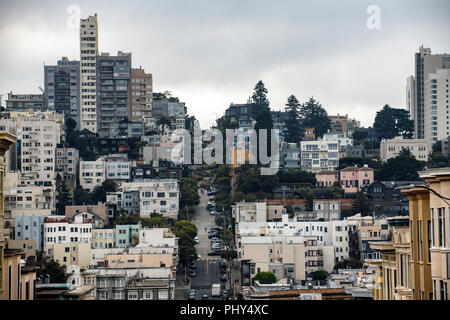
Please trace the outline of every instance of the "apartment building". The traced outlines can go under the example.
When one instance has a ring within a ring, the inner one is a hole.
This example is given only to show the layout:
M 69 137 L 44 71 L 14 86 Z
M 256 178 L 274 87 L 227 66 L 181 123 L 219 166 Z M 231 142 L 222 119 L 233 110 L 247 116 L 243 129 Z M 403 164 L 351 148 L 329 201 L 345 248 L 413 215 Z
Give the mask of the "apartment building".
M 49 257 L 50 257 L 61 265 L 70 266 L 77 266 L 84 269 L 88 269 L 90 265 L 91 243 L 75 243 L 68 242 L 64 243 L 52 243 L 47 245 L 46 251 Z
M 153 91 L 153 78 L 151 73 L 146 73 L 143 68 L 131 68 L 131 103 L 130 118 L 132 122 L 137 121 L 143 118 L 148 118 L 152 117 Z
M 39 251 L 43 251 L 43 236 L 44 238 L 43 229 L 44 223 L 46 216 L 15 216 L 14 219 L 14 237 L 15 241 L 35 241 L 35 249 Z
M 425 48 L 421 45 L 419 52 L 415 53 L 415 97 L 414 101 L 415 105 L 414 110 L 415 119 L 414 136 L 415 139 L 423 139 L 430 140 L 425 129 L 425 125 L 429 126 L 433 122 L 437 122 L 437 113 L 432 115 L 431 122 L 429 121 L 425 124 L 426 113 L 433 110 L 430 106 L 437 105 L 431 101 L 436 101 L 435 99 L 427 100 L 425 96 L 427 88 L 433 90 L 439 89 L 432 87 L 438 83 L 427 83 L 430 78 L 430 74 L 435 74 L 438 69 L 450 69 L 450 54 L 432 54 L 430 48 Z M 446 109 L 447 103 L 441 106 Z M 438 94 L 432 91 L 431 92 L 432 95 Z M 447 124 L 443 127 L 446 131 Z M 446 117 L 442 120 L 446 121 Z M 447 115 L 445 112 L 443 116 Z M 437 132 L 434 129 L 433 132 Z
M 42 111 L 46 110 L 45 103 L 45 98 L 44 94 L 27 94 L 29 93 L 21 94 L 13 94 L 13 92 L 10 92 L 6 101 L 6 108 L 8 112 L 18 112 L 31 111 L 29 110 L 36 111 Z
M 96 108 L 97 104 L 97 89 L 96 74 L 97 70 L 96 66 L 98 53 L 98 28 L 97 13 L 93 16 L 90 16 L 86 19 L 81 19 L 80 24 L 80 130 L 86 129 L 93 133 L 97 133 L 97 112 Z
M 46 109 L 52 110 L 70 117 L 77 122 L 77 129 L 79 129 L 80 87 L 80 61 L 71 61 L 66 57 L 62 57 L 62 59 L 57 61 L 57 65 L 44 66 L 45 101 Z
M 5 172 L 4 157 L 6 152 L 12 144 L 16 142 L 16 136 L 13 135 L 6 132 L 0 132 L 0 178 L 2 183 L 0 183 L 0 269 L 0 297 L 4 300 L 5 291 L 8 290 L 9 286 L 7 282 L 7 270 L 9 270 L 8 266 L 5 262 L 5 249 L 4 224 L 4 186 Z M 5 295 L 8 296 L 8 294 Z
M 130 181 L 131 163 L 131 161 L 107 161 L 105 162 L 106 166 L 106 179 L 116 181 Z
M 100 186 L 106 179 L 106 164 L 104 158 L 99 158 L 94 161 L 90 161 L 80 160 L 80 168 L 79 172 L 80 182 L 80 186 L 89 191 L 92 191 L 96 186 Z
M 430 148 L 435 142 L 445 140 L 450 135 L 449 114 L 449 90 L 450 68 L 450 56 L 448 56 L 446 64 L 446 69 L 437 69 L 435 73 L 429 73 L 424 85 L 424 134 Z
M 410 116 L 409 119 L 414 121 L 415 117 L 415 100 L 416 96 L 415 92 L 416 86 L 415 81 L 415 77 L 410 75 L 407 79 L 406 90 L 406 110 L 408 111 Z
M 328 118 L 330 119 L 331 123 L 331 127 L 330 132 L 333 133 L 342 134 L 346 137 L 351 138 L 355 129 L 360 127 L 360 122 L 355 120 L 356 119 L 350 119 L 347 114 L 343 115 L 338 114 L 336 115 L 329 115 Z
M 87 221 L 82 215 L 78 215 L 72 220 L 64 216 L 50 216 L 45 218 L 44 223 L 44 250 L 48 256 L 52 257 L 54 252 L 52 249 L 54 244 L 71 244 L 82 243 L 89 244 L 89 249 L 92 242 L 92 229 L 94 228 L 94 224 L 91 219 Z
M 439 197 L 434 192 L 429 192 L 430 220 L 430 225 L 427 225 L 429 249 L 428 255 L 430 256 L 431 264 L 431 275 L 433 294 L 433 300 L 449 300 L 450 294 L 449 289 L 450 283 L 450 208 L 447 201 Z M 442 168 L 440 169 L 432 169 L 420 172 L 419 176 L 429 183 L 429 187 L 444 197 L 450 197 L 450 168 Z
M 327 170 L 323 170 L 325 171 L 320 171 L 315 174 L 316 179 L 317 183 L 317 187 L 330 187 L 334 185 L 339 182 L 340 176 L 340 171 L 338 170 L 333 170 L 329 171 Z
M 313 172 L 317 172 L 325 170 L 333 170 L 339 166 L 339 143 L 336 141 L 317 140 L 317 141 L 300 141 L 301 157 L 301 170 L 306 171 Z
M 300 149 L 297 144 L 298 143 L 290 143 L 282 142 L 281 145 L 281 153 L 280 157 L 281 167 L 286 170 L 290 168 L 299 169 L 300 169 Z
M 119 51 L 116 56 L 112 56 L 108 53 L 101 53 L 97 58 L 97 71 L 96 75 L 97 85 L 97 130 L 100 138 L 110 137 L 111 129 L 111 123 L 116 123 L 128 119 L 131 106 L 131 87 L 130 83 L 131 75 L 131 53 L 124 53 Z
M 383 161 L 387 161 L 388 159 L 393 158 L 399 155 L 401 151 L 405 149 L 410 151 L 412 155 L 416 157 L 417 160 L 424 161 L 428 161 L 428 155 L 431 151 L 431 146 L 427 140 L 421 139 L 405 139 L 400 136 L 392 139 L 382 139 L 380 146 L 380 157 Z
M 177 218 L 178 214 L 180 193 L 179 184 L 178 180 L 174 179 L 156 179 L 151 180 L 132 182 L 125 182 L 121 184 L 119 191 L 124 192 L 134 190 L 139 190 L 139 214 L 143 217 L 149 217 L 151 213 L 158 213 L 170 218 Z
M 433 287 L 431 263 L 432 231 L 432 227 L 435 223 L 431 219 L 430 196 L 430 192 L 423 188 L 418 187 L 406 188 L 401 191 L 409 199 L 409 222 L 411 250 L 411 278 L 412 300 L 433 300 Z
M 115 247 L 118 248 L 124 248 L 132 246 L 134 246 L 138 243 L 139 239 L 139 234 L 140 226 L 139 224 L 135 225 L 116 225 L 115 228 Z
M 392 241 L 370 242 L 373 249 L 379 252 L 381 256 L 379 259 L 369 259 L 365 261 L 368 266 L 373 268 L 374 286 L 373 296 L 375 300 L 412 300 L 411 275 L 411 250 L 409 222 L 409 217 L 399 217 L 388 218 L 388 222 L 392 230 Z
M 60 174 L 65 181 L 67 186 L 72 193 L 72 196 L 78 180 L 79 164 L 79 152 L 76 148 L 57 147 L 56 150 L 56 172 Z
M 115 233 L 116 233 L 115 229 L 93 229 L 92 232 L 92 248 L 94 249 L 101 248 L 99 249 L 108 248 L 114 248 L 116 243 L 115 238 Z
M 29 119 L 24 119 L 21 122 L 21 171 L 24 177 L 32 179 L 35 185 L 53 186 L 55 177 L 55 152 L 57 145 L 60 141 L 61 131 L 59 122 L 47 120 Z
M 95 215 L 96 217 L 101 219 L 103 224 L 106 225 L 108 224 L 108 219 L 107 208 L 105 203 L 100 203 L 102 204 L 94 205 L 69 205 L 65 207 L 65 216 L 68 218 L 73 219 L 74 216 L 79 214 L 82 213 L 89 213 Z

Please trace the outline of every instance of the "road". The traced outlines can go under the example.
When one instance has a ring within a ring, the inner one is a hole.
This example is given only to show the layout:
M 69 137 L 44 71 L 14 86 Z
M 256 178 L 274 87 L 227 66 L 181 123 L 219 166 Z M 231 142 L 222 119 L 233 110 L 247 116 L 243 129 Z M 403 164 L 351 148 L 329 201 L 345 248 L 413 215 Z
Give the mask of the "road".
M 219 264 L 221 260 L 221 258 L 217 256 L 208 256 L 208 254 L 211 250 L 210 241 L 208 238 L 208 232 L 210 228 L 215 226 L 215 216 L 211 216 L 207 209 L 207 205 L 209 197 L 207 196 L 206 191 L 203 195 L 200 191 L 200 204 L 195 209 L 196 213 L 192 221 L 197 227 L 198 231 L 199 244 L 196 245 L 197 254 L 199 255 L 199 259 L 196 262 L 196 276 L 191 278 L 191 288 L 197 290 L 196 300 L 200 300 L 202 296 L 206 294 L 210 300 L 217 300 L 222 298 L 215 297 L 211 297 L 211 286 L 215 283 L 220 283 L 220 277 L 221 277 Z M 222 282 L 222 289 L 224 289 L 224 285 Z

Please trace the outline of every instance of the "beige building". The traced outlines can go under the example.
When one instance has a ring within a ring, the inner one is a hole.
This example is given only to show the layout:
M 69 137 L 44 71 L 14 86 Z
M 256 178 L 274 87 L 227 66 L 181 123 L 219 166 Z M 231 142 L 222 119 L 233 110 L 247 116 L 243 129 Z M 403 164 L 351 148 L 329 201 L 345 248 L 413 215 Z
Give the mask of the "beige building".
M 442 199 L 432 192 L 429 192 L 429 199 L 431 226 L 428 226 L 428 232 L 432 232 L 429 240 L 429 255 L 431 255 L 431 275 L 434 300 L 449 300 L 450 292 L 449 293 L 450 283 L 450 208 L 449 201 Z M 435 191 L 439 194 L 444 197 L 450 198 L 450 168 L 433 169 L 421 172 L 419 172 L 420 177 L 429 183 L 429 188 Z
M 428 155 L 430 152 L 430 145 L 426 140 L 422 139 L 405 139 L 401 136 L 391 139 L 383 139 L 380 144 L 380 157 L 384 162 L 391 158 L 398 156 L 403 149 L 410 150 L 411 154 L 415 156 L 417 160 L 424 161 L 428 161 Z
M 70 205 L 65 207 L 65 216 L 68 218 L 72 219 L 72 217 L 80 213 L 84 213 L 85 212 L 94 214 L 99 217 L 107 224 L 108 219 L 107 212 L 107 208 L 105 203 L 101 203 L 103 204 L 93 205 Z
M 2 277 L 4 280 L 4 286 L 1 294 L 0 295 L 0 300 L 35 300 L 36 270 L 32 267 L 25 267 L 25 265 L 21 258 L 23 251 L 21 250 L 6 249 L 4 252 L 4 257 L 2 271 Z
M 131 106 L 130 117 L 132 122 L 138 121 L 143 118 L 152 118 L 153 89 L 152 74 L 148 73 L 145 73 L 145 70 L 141 68 L 131 68 Z
M 92 248 L 94 249 L 101 248 L 99 249 L 106 248 L 114 248 L 115 246 L 115 229 L 93 229 L 92 232 Z
M 105 266 L 111 268 L 131 268 L 129 269 L 138 268 L 167 268 L 174 267 L 173 260 L 173 256 L 170 252 L 165 254 L 121 254 L 105 255 Z
M 18 240 L 8 239 L 7 244 L 8 249 L 21 250 L 23 251 L 23 259 L 25 260 L 29 257 L 35 257 L 36 255 L 36 241 L 34 240 Z
M 16 142 L 16 136 L 13 135 L 6 132 L 0 132 L 0 296 L 3 300 L 7 279 L 6 274 L 7 270 L 7 266 L 5 263 L 4 251 L 5 251 L 4 222 L 4 190 L 5 168 L 4 159 L 6 151 L 8 151 L 11 145 Z
M 93 16 L 90 16 L 86 19 L 81 19 L 80 24 L 80 91 L 81 89 L 80 98 L 80 130 L 86 129 L 96 134 L 97 130 L 96 99 L 96 59 L 98 55 L 98 30 L 97 13 Z
M 61 265 L 69 266 L 73 265 L 85 269 L 89 268 L 90 264 L 91 244 L 89 243 L 62 243 L 58 244 L 47 244 L 47 251 L 51 253 L 50 256 L 57 262 Z
M 433 300 L 433 291 L 431 275 L 431 256 L 430 252 L 431 240 L 431 228 L 430 205 L 430 192 L 425 189 L 416 187 L 402 190 L 402 193 L 408 197 L 409 203 L 409 221 L 411 245 L 411 284 L 413 300 Z
M 91 191 L 97 186 L 99 186 L 105 181 L 106 177 L 106 163 L 102 157 L 94 161 L 90 161 L 80 160 L 80 168 L 79 172 L 80 182 L 80 186 L 86 190 Z
M 382 259 L 374 259 L 366 260 L 366 264 L 371 267 L 374 272 L 373 276 L 374 300 L 412 300 L 411 263 L 410 265 L 411 255 L 410 240 L 409 221 L 409 217 L 393 217 L 388 219 L 392 230 L 392 241 L 370 242 L 372 248 L 380 253 Z

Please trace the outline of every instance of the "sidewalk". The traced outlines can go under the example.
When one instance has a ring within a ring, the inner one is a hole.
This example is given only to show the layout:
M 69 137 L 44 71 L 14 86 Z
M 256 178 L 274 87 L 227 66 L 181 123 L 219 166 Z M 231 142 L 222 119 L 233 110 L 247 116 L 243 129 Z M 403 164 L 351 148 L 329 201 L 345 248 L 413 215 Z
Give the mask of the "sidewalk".
M 184 272 L 177 272 L 177 277 L 175 283 L 175 300 L 187 300 L 187 293 L 190 289 L 190 284 L 188 285 L 185 284 L 185 277 Z

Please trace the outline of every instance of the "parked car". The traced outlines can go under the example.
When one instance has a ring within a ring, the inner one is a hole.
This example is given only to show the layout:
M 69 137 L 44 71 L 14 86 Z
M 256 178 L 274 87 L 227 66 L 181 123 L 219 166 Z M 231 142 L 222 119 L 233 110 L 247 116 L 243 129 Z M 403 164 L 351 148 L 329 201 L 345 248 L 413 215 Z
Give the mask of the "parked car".
M 219 251 L 212 251 L 208 253 L 208 256 L 218 256 L 222 253 Z
M 227 277 L 226 274 L 223 274 L 220 279 L 222 282 L 226 282 L 227 281 Z
M 195 243 L 197 243 L 198 245 L 199 241 L 198 237 L 197 235 L 194 239 Z
M 190 269 L 195 269 L 196 267 L 196 263 L 193 261 L 192 261 L 189 266 Z
M 191 269 L 190 268 L 189 275 L 191 277 L 195 277 L 196 275 L 195 271 Z
M 212 215 L 221 215 L 216 211 L 214 210 L 209 213 Z
M 188 300 L 195 300 L 196 298 L 196 291 L 195 289 L 191 289 L 190 291 L 189 289 Z
M 227 300 L 229 299 L 229 295 L 227 291 L 228 290 L 224 290 L 222 293 L 222 298 L 223 300 Z
M 208 300 L 208 296 L 209 295 L 206 294 L 202 295 L 202 300 Z

